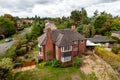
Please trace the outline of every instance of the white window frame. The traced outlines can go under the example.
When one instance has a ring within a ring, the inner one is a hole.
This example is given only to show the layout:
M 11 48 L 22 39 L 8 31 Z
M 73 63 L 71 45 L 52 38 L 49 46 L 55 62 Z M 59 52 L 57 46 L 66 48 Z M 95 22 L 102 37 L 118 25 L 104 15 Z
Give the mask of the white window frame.
M 74 41 L 74 44 L 78 44 L 78 41 Z
M 61 52 L 67 52 L 72 51 L 72 46 L 66 46 L 70 48 L 67 50 L 65 50 L 66 45 L 65 47 L 61 47 Z
M 41 51 L 39 50 L 39 55 L 42 56 L 42 50 L 42 46 L 38 45 L 39 49 L 40 49 L 41 49 Z
M 71 56 L 66 56 L 68 57 L 61 57 L 61 60 L 62 62 L 66 62 L 71 61 Z

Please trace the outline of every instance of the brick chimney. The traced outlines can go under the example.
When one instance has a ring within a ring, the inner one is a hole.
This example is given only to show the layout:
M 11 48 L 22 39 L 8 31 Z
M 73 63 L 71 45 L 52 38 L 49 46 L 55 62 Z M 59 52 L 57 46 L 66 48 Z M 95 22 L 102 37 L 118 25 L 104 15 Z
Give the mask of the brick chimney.
M 76 26 L 74 25 L 72 25 L 71 28 L 72 30 L 76 30 Z
M 47 38 L 51 38 L 51 29 L 49 27 L 46 31 L 47 35 Z

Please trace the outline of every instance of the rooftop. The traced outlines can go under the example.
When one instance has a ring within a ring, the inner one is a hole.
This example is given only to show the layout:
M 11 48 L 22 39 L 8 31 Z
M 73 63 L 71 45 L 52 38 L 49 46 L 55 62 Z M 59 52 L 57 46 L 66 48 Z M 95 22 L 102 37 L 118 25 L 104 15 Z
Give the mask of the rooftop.
M 120 31 L 113 31 L 112 33 L 120 34 Z
M 104 42 L 112 42 L 116 41 L 111 38 L 109 38 L 105 36 L 99 36 L 101 35 L 97 36 L 96 36 L 92 38 L 86 38 L 92 42 L 97 42 L 95 43 Z
M 51 37 L 52 40 L 54 44 L 55 44 L 59 47 L 73 45 L 74 43 L 74 41 L 83 40 L 87 39 L 86 38 L 76 31 L 71 29 L 55 29 L 57 30 L 52 30 L 50 31 Z M 47 35 L 45 32 L 43 35 L 38 38 L 38 41 L 40 45 L 45 45 L 46 43 Z

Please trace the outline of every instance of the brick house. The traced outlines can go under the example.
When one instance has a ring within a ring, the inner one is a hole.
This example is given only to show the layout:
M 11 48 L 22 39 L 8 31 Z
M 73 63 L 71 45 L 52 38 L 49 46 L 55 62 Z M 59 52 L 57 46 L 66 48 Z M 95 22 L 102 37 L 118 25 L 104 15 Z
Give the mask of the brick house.
M 45 33 L 38 38 L 38 39 L 39 55 L 41 59 L 46 60 L 50 60 L 54 58 L 55 58 L 61 62 L 63 63 L 68 62 L 72 62 L 73 58 L 74 57 L 81 54 L 81 53 L 85 52 L 86 48 L 86 38 L 85 38 L 75 30 L 73 29 L 56 29 L 50 30 L 52 29 L 48 28 Z

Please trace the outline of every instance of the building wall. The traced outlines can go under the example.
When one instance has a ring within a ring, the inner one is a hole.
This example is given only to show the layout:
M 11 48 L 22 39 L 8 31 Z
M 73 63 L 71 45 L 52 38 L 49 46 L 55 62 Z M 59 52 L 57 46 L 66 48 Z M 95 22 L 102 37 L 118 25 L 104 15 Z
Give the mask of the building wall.
M 55 58 L 60 61 L 61 61 L 61 48 L 60 48 L 56 46 L 56 52 L 55 56 L 57 56 Z
M 50 30 L 48 30 L 47 33 L 47 39 L 45 47 L 45 59 L 48 60 L 55 58 L 54 57 L 54 47 L 53 43 L 51 39 L 50 32 Z
M 86 51 L 86 40 L 82 41 L 79 41 L 79 53 L 82 53 Z

